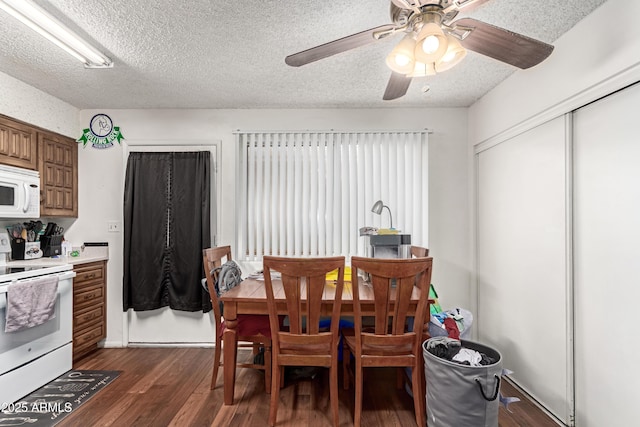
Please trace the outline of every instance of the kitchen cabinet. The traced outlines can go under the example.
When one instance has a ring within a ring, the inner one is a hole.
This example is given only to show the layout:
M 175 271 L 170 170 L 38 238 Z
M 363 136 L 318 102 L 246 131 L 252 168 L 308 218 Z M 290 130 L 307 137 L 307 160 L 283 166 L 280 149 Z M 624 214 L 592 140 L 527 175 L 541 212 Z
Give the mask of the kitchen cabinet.
M 41 205 L 40 214 L 44 217 L 78 217 L 78 143 L 73 139 L 0 115 L 0 163 L 12 166 L 40 171 L 41 182 L 40 197 Z
M 39 131 L 37 135 L 38 149 L 38 167 L 41 178 L 41 216 L 48 217 L 78 217 L 78 167 L 77 163 L 78 151 L 76 140 L 46 131 Z
M 73 283 L 73 361 L 77 360 L 97 349 L 98 342 L 106 338 L 106 261 L 97 261 L 88 263 L 75 265 L 73 270 L 77 273 Z
M 12 166 L 35 170 L 38 170 L 37 153 L 37 133 L 35 128 L 6 117 L 0 115 L 0 163 Z

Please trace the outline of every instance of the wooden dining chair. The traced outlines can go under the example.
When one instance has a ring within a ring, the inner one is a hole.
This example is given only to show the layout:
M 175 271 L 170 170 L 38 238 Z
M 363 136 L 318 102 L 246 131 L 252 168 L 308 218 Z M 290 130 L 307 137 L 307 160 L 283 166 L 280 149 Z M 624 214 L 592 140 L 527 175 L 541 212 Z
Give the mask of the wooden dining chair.
M 335 427 L 339 425 L 338 378 L 338 352 L 340 313 L 344 280 L 345 257 L 309 258 L 289 258 L 265 256 L 263 260 L 263 268 L 268 309 L 271 323 L 273 356 L 269 425 L 273 427 L 276 423 L 279 400 L 279 393 L 282 377 L 281 370 L 286 366 L 316 366 L 329 368 L 330 384 L 330 403 Z M 329 331 L 320 330 L 320 318 L 327 273 L 338 270 L 334 289 L 332 310 Z M 271 274 L 275 271 L 280 273 L 283 287 L 283 294 L 278 296 L 286 300 L 286 312 L 289 318 L 289 330 L 278 330 L 279 320 Z
M 355 387 L 355 399 L 354 426 L 360 426 L 361 420 L 363 388 L 363 369 L 374 367 L 410 367 L 412 371 L 412 390 L 417 425 L 421 427 L 425 425 L 425 402 L 423 356 L 422 346 L 423 338 L 423 329 L 429 309 L 428 292 L 421 292 L 420 289 L 428 289 L 431 278 L 432 266 L 432 258 L 394 259 L 365 258 L 353 256 L 351 260 L 352 273 L 355 278 L 361 273 L 368 273 L 370 289 L 375 304 L 373 331 L 369 328 L 363 329 L 362 317 L 371 313 L 363 313 L 362 300 L 358 286 L 353 286 L 352 290 L 354 309 L 354 329 L 343 330 L 344 347 L 343 352 L 344 388 L 348 390 L 350 377 L 354 377 Z M 408 331 L 405 327 L 412 298 L 418 300 L 414 318 L 413 327 Z M 354 357 L 355 367 L 350 369 L 352 353 Z
M 429 253 L 429 249 L 427 248 L 422 247 L 418 246 L 411 246 L 410 251 L 412 257 L 420 258 L 424 257 L 428 257 Z
M 237 316 L 237 348 L 253 348 L 254 359 L 260 348 L 264 348 L 264 364 L 250 363 L 237 363 L 236 367 L 260 369 L 265 371 L 265 391 L 270 394 L 271 388 L 271 336 L 269 319 L 268 315 L 250 315 L 242 314 Z M 203 250 L 203 262 L 208 291 L 212 302 L 216 327 L 216 334 L 213 371 L 210 389 L 214 389 L 217 382 L 217 376 L 221 362 L 223 335 L 225 328 L 220 302 L 215 285 L 217 279 L 215 269 L 221 266 L 224 262 L 232 259 L 230 246 L 208 248 Z

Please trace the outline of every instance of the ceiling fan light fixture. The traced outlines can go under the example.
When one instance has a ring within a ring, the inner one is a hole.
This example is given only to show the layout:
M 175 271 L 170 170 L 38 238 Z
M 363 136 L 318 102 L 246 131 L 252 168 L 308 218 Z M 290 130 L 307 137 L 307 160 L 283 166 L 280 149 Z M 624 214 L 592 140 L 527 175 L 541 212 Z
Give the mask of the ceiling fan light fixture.
M 412 73 L 407 76 L 410 77 L 424 77 L 436 75 L 436 71 L 435 64 L 431 62 L 429 63 L 424 63 L 417 61 L 415 63 L 414 69 Z
M 417 38 L 418 41 L 414 52 L 416 60 L 425 63 L 438 61 L 446 52 L 448 46 L 447 39 L 440 25 L 435 22 L 427 22 L 421 29 Z
M 412 34 L 407 34 L 385 59 L 388 67 L 395 72 L 406 75 L 413 71 L 415 62 L 414 53 L 416 42 Z
M 463 60 L 467 53 L 466 49 L 461 45 L 457 38 L 451 35 L 447 35 L 448 47 L 446 52 L 443 56 L 435 65 L 435 70 L 438 72 L 446 71 L 452 68 Z

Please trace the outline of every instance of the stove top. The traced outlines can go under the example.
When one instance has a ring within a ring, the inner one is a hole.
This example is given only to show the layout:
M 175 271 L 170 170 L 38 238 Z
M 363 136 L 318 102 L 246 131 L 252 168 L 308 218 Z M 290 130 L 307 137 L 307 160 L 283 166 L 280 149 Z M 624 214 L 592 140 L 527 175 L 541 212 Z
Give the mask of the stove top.
M 0 283 L 7 282 L 14 280 L 21 279 L 66 271 L 71 270 L 73 266 L 70 264 L 64 264 L 60 265 L 45 265 L 23 266 L 19 267 L 6 265 L 0 266 Z

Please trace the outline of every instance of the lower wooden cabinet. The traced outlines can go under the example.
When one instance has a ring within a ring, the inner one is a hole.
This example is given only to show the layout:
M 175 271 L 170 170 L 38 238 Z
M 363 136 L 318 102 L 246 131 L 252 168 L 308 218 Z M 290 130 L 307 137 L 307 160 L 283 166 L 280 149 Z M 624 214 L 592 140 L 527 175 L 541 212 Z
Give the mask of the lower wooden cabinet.
M 98 342 L 106 338 L 106 260 L 77 265 L 73 268 L 76 273 L 73 284 L 73 361 L 77 360 L 97 349 Z

